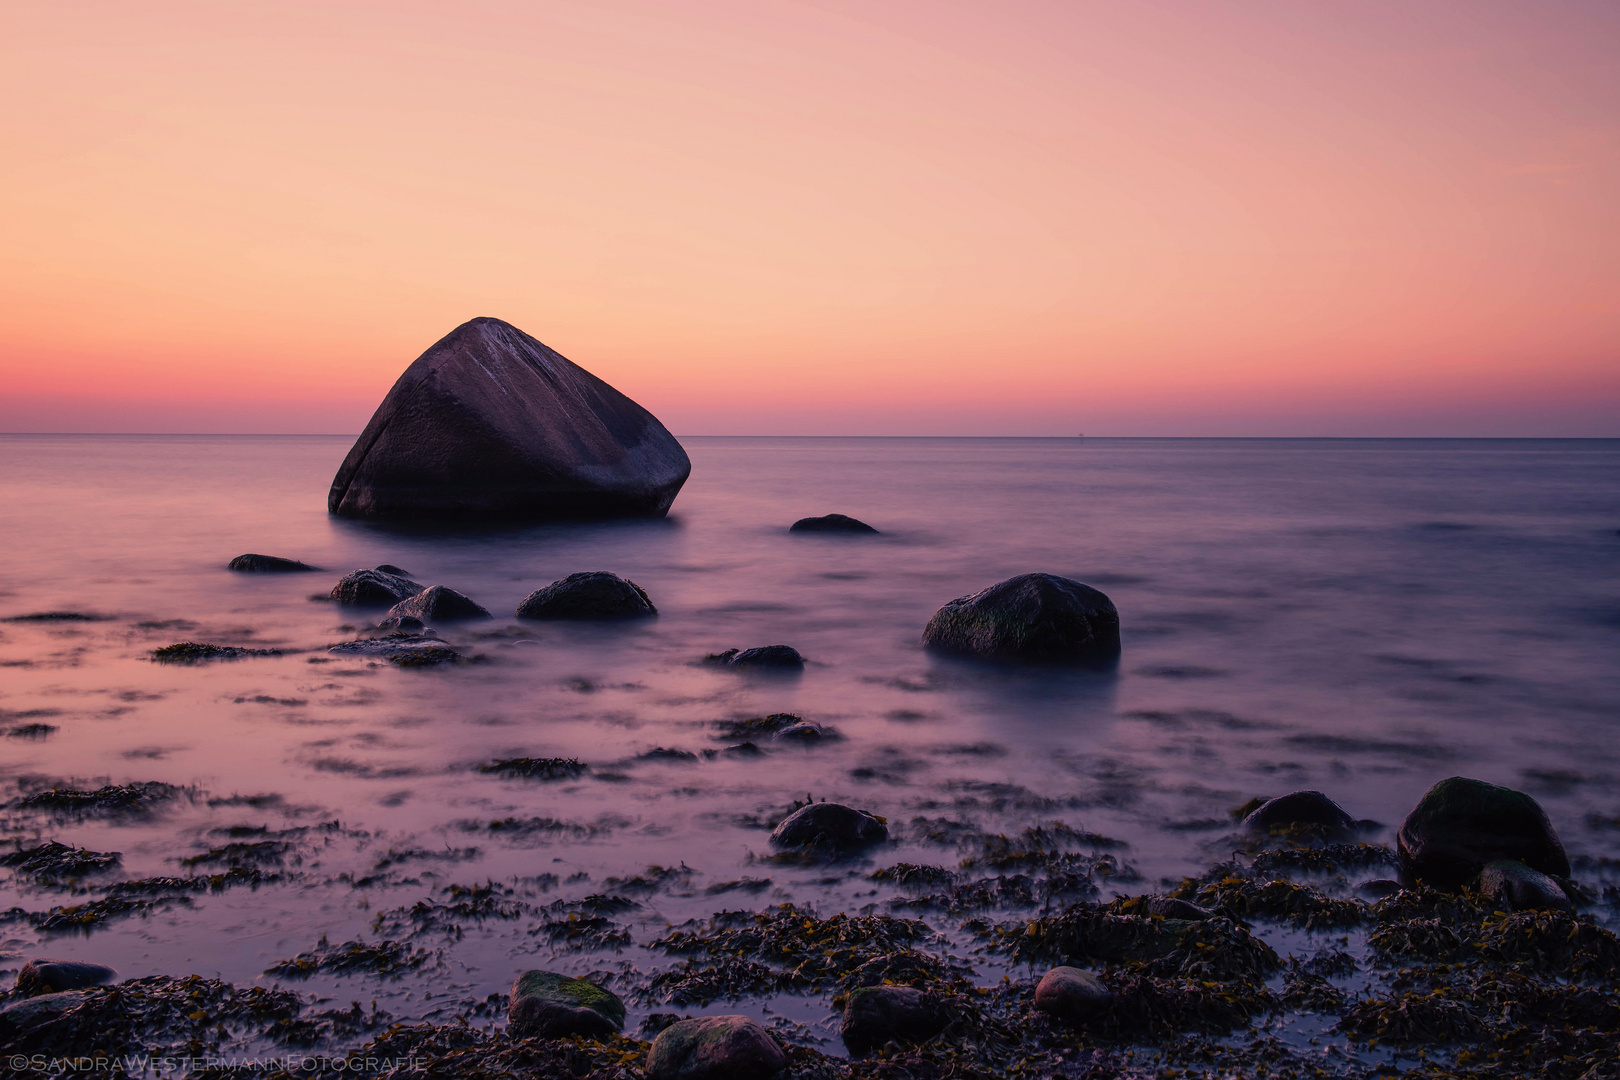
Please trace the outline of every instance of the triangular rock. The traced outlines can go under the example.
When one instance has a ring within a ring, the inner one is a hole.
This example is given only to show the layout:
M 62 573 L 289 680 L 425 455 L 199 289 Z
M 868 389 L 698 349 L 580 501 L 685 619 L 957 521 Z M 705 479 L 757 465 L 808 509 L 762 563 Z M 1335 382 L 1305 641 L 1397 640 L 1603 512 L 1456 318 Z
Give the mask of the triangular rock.
M 419 357 L 395 383 L 339 469 L 329 494 L 329 511 L 348 517 L 453 520 L 506 517 L 544 520 L 664 515 L 690 472 L 690 461 L 681 446 L 654 416 L 615 389 L 515 327 L 495 318 L 478 318 L 462 324 Z

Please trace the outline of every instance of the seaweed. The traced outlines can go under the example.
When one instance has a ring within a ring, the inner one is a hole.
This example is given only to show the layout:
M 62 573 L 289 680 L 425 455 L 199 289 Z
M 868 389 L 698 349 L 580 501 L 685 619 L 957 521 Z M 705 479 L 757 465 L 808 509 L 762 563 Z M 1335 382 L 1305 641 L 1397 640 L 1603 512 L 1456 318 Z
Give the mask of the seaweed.
M 105 872 L 117 866 L 121 859 L 121 852 L 102 853 L 70 846 L 53 840 L 31 848 L 23 848 L 0 857 L 0 865 L 4 865 L 42 885 L 60 885 L 72 882 L 87 875 Z
M 1186 881 L 1173 895 L 1237 919 L 1264 919 L 1287 922 L 1302 929 L 1315 930 L 1358 926 L 1372 918 L 1370 908 L 1360 901 L 1335 899 L 1310 886 L 1295 884 L 1282 880 L 1261 881 L 1229 873 L 1216 880 L 1198 884 Z
M 244 885 L 254 888 L 282 880 L 282 874 L 266 873 L 258 869 L 234 866 L 220 873 L 183 877 L 171 876 L 137 879 L 113 884 L 107 890 L 109 897 L 128 896 L 152 896 L 177 893 L 221 892 L 232 887 Z
M 271 657 L 284 655 L 282 650 L 226 646 L 186 641 L 159 648 L 151 652 L 154 661 L 162 663 L 195 663 L 210 660 L 230 660 L 254 657 Z
M 463 923 L 484 921 L 489 919 L 515 920 L 532 910 L 531 905 L 516 899 L 512 888 L 489 881 L 482 885 L 466 886 L 452 883 L 441 890 L 447 901 L 424 899 L 408 907 L 380 913 L 373 919 L 373 932 L 409 930 L 411 934 L 441 932 L 458 941 L 463 935 Z
M 289 854 L 296 850 L 292 843 L 279 840 L 264 840 L 247 842 L 233 842 L 200 854 L 179 859 L 180 865 L 188 867 L 221 863 L 233 866 L 270 865 L 281 865 Z
M 490 763 L 477 766 L 477 771 L 482 773 L 543 780 L 575 779 L 589 771 L 589 767 L 576 759 L 555 757 L 551 758 L 521 758 L 499 759 Z
M 132 898 L 128 896 L 113 895 L 76 905 L 52 908 L 49 912 L 29 915 L 29 920 L 39 931 L 51 933 L 74 932 L 88 932 L 110 920 L 134 914 L 146 916 L 171 906 L 190 906 L 190 897 L 178 896 L 162 896 L 154 898 Z
M 1224 980 L 1263 980 L 1282 965 L 1272 947 L 1226 917 L 1192 921 L 1117 913 L 1107 906 L 1081 902 L 1055 914 L 1024 923 L 1000 924 L 985 931 L 991 947 L 1022 963 L 1062 963 L 1074 959 L 1136 965 L 1153 976 Z
M 349 941 L 333 947 L 323 935 L 313 950 L 299 954 L 292 959 L 280 962 L 265 970 L 265 974 L 286 978 L 303 979 L 321 972 L 345 973 L 363 973 L 384 976 L 397 976 L 417 969 L 437 954 L 420 948 L 413 950 L 402 942 L 384 941 L 372 943 Z
M 149 781 L 122 785 L 108 785 L 93 791 L 56 787 L 22 796 L 10 803 L 11 807 L 24 810 L 42 810 L 71 815 L 141 815 L 186 793 L 186 789 L 158 781 Z
M 537 925 L 529 931 L 530 935 L 544 938 L 548 943 L 576 950 L 619 950 L 634 943 L 627 928 L 602 915 L 572 912 L 559 919 L 551 919 Z

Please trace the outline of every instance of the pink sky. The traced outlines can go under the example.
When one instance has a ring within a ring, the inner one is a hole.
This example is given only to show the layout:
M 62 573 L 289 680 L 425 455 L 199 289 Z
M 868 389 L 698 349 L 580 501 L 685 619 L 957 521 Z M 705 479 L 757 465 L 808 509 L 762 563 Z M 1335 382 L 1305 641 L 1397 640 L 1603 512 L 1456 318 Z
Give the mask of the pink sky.
M 492 314 L 517 324 L 651 408 L 678 434 L 1620 435 L 1620 4 L 1593 2 L 1151 2 L 845 3 L 243 2 L 11 4 L 0 13 L 0 229 L 0 430 L 355 432 L 411 359 L 463 319 Z

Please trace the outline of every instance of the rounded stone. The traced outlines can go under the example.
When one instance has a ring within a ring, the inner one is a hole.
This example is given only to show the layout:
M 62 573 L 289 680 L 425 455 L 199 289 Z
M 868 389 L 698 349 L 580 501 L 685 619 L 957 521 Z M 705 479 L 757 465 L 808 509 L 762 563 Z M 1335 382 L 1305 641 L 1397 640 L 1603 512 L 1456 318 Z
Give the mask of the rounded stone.
M 1561 885 L 1551 877 L 1513 860 L 1496 860 L 1486 866 L 1481 872 L 1478 883 L 1479 892 L 1489 901 L 1506 911 L 1535 910 L 1570 911 L 1572 907 L 1569 897 Z
M 229 570 L 240 572 L 274 573 L 318 572 L 321 568 L 306 564 L 301 561 L 259 554 L 245 554 L 232 559 L 227 566 Z
M 1106 1012 L 1113 1002 L 1113 993 L 1096 975 L 1084 970 L 1066 966 L 1052 969 L 1043 976 L 1037 985 L 1034 996 L 1034 1004 L 1037 1009 L 1055 1018 L 1075 1023 L 1085 1023 Z
M 803 669 L 805 662 L 801 654 L 791 647 L 779 644 L 744 649 L 731 657 L 728 665 L 735 668 L 756 668 Z
M 647 1080 L 766 1080 L 780 1072 L 787 1064 L 786 1055 L 768 1031 L 749 1017 L 738 1015 L 723 1015 L 679 1020 L 658 1033 L 648 1053 Z
M 16 1038 L 52 1023 L 90 999 L 86 990 L 72 990 L 21 998 L 0 1006 L 0 1047 L 14 1050 Z
M 358 569 L 344 576 L 331 590 L 330 596 L 342 604 L 353 606 L 391 607 L 421 592 L 424 587 L 405 576 L 391 572 L 380 567 L 374 570 Z
M 1442 890 L 1458 891 L 1491 863 L 1506 858 L 1553 877 L 1569 877 L 1569 859 L 1544 810 L 1531 796 L 1516 790 L 1469 778 L 1455 777 L 1440 781 L 1426 792 L 1399 828 L 1397 843 L 1404 879 L 1409 883 L 1419 880 Z
M 803 807 L 791 814 L 776 826 L 770 837 L 772 843 L 778 847 L 827 849 L 837 851 L 857 850 L 888 840 L 888 830 L 883 820 L 873 815 L 837 803 L 815 803 Z
M 572 574 L 530 594 L 517 606 L 516 615 L 521 618 L 561 620 L 616 620 L 655 616 L 657 611 L 645 591 L 634 583 L 608 572 L 598 571 Z
M 95 963 L 48 958 L 39 958 L 28 961 L 19 972 L 16 983 L 16 991 L 20 995 L 29 997 L 83 989 L 106 984 L 117 978 L 117 972 L 110 967 Z
M 1356 819 L 1321 791 L 1305 790 L 1290 793 L 1267 801 L 1247 815 L 1241 823 L 1246 832 L 1258 837 L 1296 830 L 1314 831 L 1334 836 L 1345 836 L 1356 829 Z
M 950 601 L 936 612 L 923 632 L 922 645 L 939 651 L 985 657 L 1054 663 L 1097 663 L 1115 660 L 1120 652 L 1119 615 L 1111 600 L 1101 592 L 1077 581 L 1037 572 L 1012 578 L 971 595 Z
M 390 619 L 412 617 L 426 623 L 490 617 L 490 612 L 463 594 L 442 585 L 434 585 L 392 606 L 388 613 Z
M 614 1034 L 622 1030 L 625 1020 L 625 1006 L 615 994 L 588 980 L 540 970 L 530 970 L 519 975 L 513 984 L 508 1011 L 509 1030 L 516 1037 L 555 1037 L 573 1035 L 599 1037 Z
M 884 985 L 857 989 L 850 992 L 843 1014 L 840 1032 L 846 1046 L 852 1053 L 862 1053 L 894 1040 L 922 1042 L 938 1034 L 949 1024 L 949 1017 L 937 995 L 930 991 L 907 986 Z
M 848 516 L 834 513 L 819 517 L 810 517 L 797 520 L 790 527 L 789 532 L 861 534 L 879 534 L 879 530 L 863 522 Z

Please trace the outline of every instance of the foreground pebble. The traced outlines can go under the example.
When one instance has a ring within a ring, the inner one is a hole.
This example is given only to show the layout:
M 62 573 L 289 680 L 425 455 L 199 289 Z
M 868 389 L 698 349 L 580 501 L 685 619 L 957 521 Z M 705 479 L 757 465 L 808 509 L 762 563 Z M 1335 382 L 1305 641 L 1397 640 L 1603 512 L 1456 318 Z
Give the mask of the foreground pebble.
M 1081 969 L 1065 966 L 1052 969 L 1041 978 L 1035 990 L 1034 1004 L 1037 1009 L 1058 1019 L 1083 1024 L 1105 1013 L 1112 1004 L 1113 994 L 1097 976 Z
M 922 1042 L 938 1034 L 949 1024 L 949 1017 L 937 995 L 929 991 L 907 986 L 886 985 L 856 989 L 849 994 L 843 1015 L 840 1032 L 848 1049 L 854 1053 L 862 1053 L 894 1040 Z
M 99 964 L 50 958 L 40 958 L 28 961 L 19 972 L 15 991 L 22 996 L 29 997 L 83 989 L 108 983 L 117 978 L 117 973 L 113 968 Z
M 523 972 L 514 982 L 508 1011 L 509 1029 L 517 1037 L 606 1036 L 621 1032 L 625 1019 L 625 1006 L 616 995 L 591 981 L 540 970 Z
M 785 1067 L 787 1060 L 781 1048 L 767 1030 L 750 1018 L 742 1015 L 724 1015 L 681 1020 L 663 1029 L 654 1040 L 649 1052 L 647 1071 L 648 1080 L 764 1080 L 775 1075 Z

